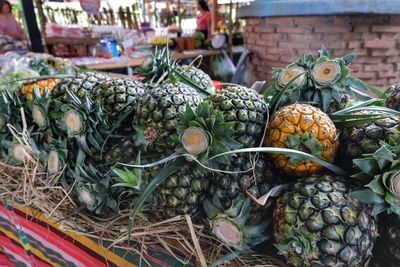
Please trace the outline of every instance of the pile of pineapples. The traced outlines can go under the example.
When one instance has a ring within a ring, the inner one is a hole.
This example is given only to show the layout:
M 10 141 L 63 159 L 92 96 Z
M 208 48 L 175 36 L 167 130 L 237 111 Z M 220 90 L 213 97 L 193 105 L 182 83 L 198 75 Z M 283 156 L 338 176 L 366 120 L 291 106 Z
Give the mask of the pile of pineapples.
M 59 182 L 80 206 L 80 210 L 101 216 L 131 208 L 133 219 L 142 207 L 147 205 L 158 220 L 188 213 L 197 223 L 204 223 L 208 232 L 232 248 L 236 255 L 257 252 L 282 255 L 289 264 L 296 266 L 367 266 L 373 258 L 373 264 L 396 266 L 400 259 L 400 97 L 400 87 L 393 87 L 385 100 L 370 97 L 367 92 L 379 93 L 351 75 L 349 66 L 356 56 L 352 55 L 331 59 L 325 49 L 321 49 L 318 56 L 304 55 L 285 68 L 274 70 L 274 81 L 262 96 L 254 90 L 233 84 L 225 84 L 217 92 L 209 76 L 193 65 L 180 65 L 170 58 L 167 50 L 155 52 L 137 71 L 143 79 L 110 78 L 102 74 L 87 72 L 72 78 L 39 80 L 26 83 L 16 92 L 1 91 L 0 103 L 0 156 L 8 159 L 9 164 L 21 164 L 29 158 L 25 148 L 8 129 L 29 132 L 32 149 L 50 177 L 57 175 Z M 274 243 L 275 252 L 267 243 Z

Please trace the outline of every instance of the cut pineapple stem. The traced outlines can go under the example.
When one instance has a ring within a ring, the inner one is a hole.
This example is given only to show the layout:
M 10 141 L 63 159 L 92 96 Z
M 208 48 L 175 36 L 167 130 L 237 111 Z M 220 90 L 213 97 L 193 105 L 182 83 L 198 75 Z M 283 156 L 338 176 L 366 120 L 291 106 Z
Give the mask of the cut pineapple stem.
M 88 190 L 84 188 L 78 187 L 77 192 L 78 190 L 78 197 L 80 201 L 88 207 L 94 207 L 95 205 L 95 199 L 91 193 Z
M 46 127 L 46 118 L 44 112 L 42 108 L 36 105 L 33 105 L 32 108 L 32 114 L 33 120 L 40 128 Z
M 50 152 L 48 156 L 48 172 L 51 174 L 57 173 L 59 170 L 59 159 L 57 151 L 54 151 L 54 150 Z
M 193 127 L 186 129 L 183 133 L 181 137 L 181 142 L 185 150 L 189 153 L 193 155 L 198 155 L 206 151 L 208 147 L 209 143 L 206 132 L 201 128 Z
M 399 172 L 395 174 L 391 182 L 391 192 L 398 197 L 400 197 L 400 172 Z
M 312 77 L 317 83 L 325 85 L 330 85 L 335 83 L 340 77 L 341 72 L 341 68 L 339 64 L 335 61 L 331 60 L 330 61 L 326 61 L 322 62 L 316 64 L 312 70 L 311 75 Z
M 216 237 L 221 240 L 226 244 L 229 246 L 234 247 L 238 247 L 241 245 L 242 239 L 242 234 L 241 232 L 235 224 L 224 218 L 217 218 L 213 223 L 213 231 Z
M 65 113 L 65 121 L 67 128 L 70 133 L 78 135 L 79 134 L 83 131 L 83 124 L 81 115 L 75 110 L 70 110 Z
M 12 155 L 16 161 L 24 162 L 27 158 L 27 153 L 25 149 L 21 144 L 17 143 L 12 145 Z

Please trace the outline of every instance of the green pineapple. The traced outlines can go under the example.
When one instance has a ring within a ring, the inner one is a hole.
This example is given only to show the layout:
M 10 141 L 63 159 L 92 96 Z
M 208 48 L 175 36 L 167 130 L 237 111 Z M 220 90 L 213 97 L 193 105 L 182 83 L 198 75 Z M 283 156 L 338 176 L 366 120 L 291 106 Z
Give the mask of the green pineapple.
M 217 92 L 213 95 L 210 95 L 206 100 L 212 104 L 215 110 L 222 112 L 226 122 L 234 122 L 234 128 L 235 132 L 233 139 L 235 140 L 245 147 L 251 147 L 258 146 L 263 134 L 266 123 L 267 106 L 261 96 L 256 93 L 255 91 L 248 88 L 236 85 L 223 86 L 222 90 Z
M 339 147 L 336 158 L 337 163 L 342 167 L 349 171 L 353 171 L 353 167 L 352 160 L 361 157 L 361 155 L 373 153 L 379 149 L 382 141 L 387 142 L 392 138 L 396 140 L 400 139 L 400 119 L 396 117 L 391 117 L 378 120 L 374 122 L 364 123 L 357 126 L 345 128 L 341 129 L 339 137 Z
M 104 107 L 105 110 L 110 123 L 112 123 L 116 121 L 121 113 L 128 108 L 130 108 L 136 102 L 138 98 L 146 92 L 146 86 L 138 80 L 117 78 L 115 79 L 104 81 L 90 91 L 90 96 L 92 100 L 99 101 L 103 101 Z
M 400 160 L 400 143 L 396 143 L 399 139 L 391 139 L 389 143 L 380 142 L 380 148 L 373 153 L 365 154 L 356 159 L 352 160 L 358 172 L 353 177 L 364 186 L 362 187 L 352 193 L 357 198 L 373 207 L 373 213 L 376 214 L 387 211 L 387 213 L 394 213 L 400 216 Z
M 210 76 L 200 69 L 197 68 L 191 65 L 182 65 L 177 67 L 178 71 L 192 82 L 201 88 L 205 89 L 208 93 L 213 94 L 215 93 L 215 87 L 210 77 Z
M 196 217 L 201 210 L 201 205 L 209 190 L 209 182 L 202 172 L 197 168 L 195 164 L 188 163 L 183 165 L 180 169 L 168 177 L 160 184 L 156 188 L 151 194 L 152 198 L 150 202 L 150 208 L 153 210 L 155 215 L 165 219 L 179 215 L 188 214 Z M 116 185 L 132 188 L 136 190 L 144 190 L 162 168 L 160 167 L 152 167 L 154 168 L 136 169 L 132 171 L 126 169 L 122 170 L 114 168 L 114 172 L 119 176 L 120 183 Z
M 52 94 L 52 98 L 56 99 L 64 103 L 69 103 L 70 99 L 68 96 L 67 91 L 71 92 L 76 96 L 81 99 L 87 95 L 91 90 L 97 86 L 102 82 L 107 81 L 109 78 L 105 75 L 92 72 L 83 72 L 85 73 L 80 73 L 76 75 L 76 77 L 64 79 L 56 85 L 53 89 Z
M 282 196 L 277 201 L 277 205 L 274 212 L 274 227 L 275 245 L 278 249 L 280 254 L 284 256 L 289 264 L 296 266 L 367 266 L 372 254 L 373 245 L 377 235 L 377 226 L 374 218 L 367 207 L 349 194 L 349 191 L 343 183 L 335 177 L 326 175 L 324 176 L 313 176 L 299 180 Z
M 361 94 L 369 89 L 367 85 L 360 80 L 350 75 L 350 65 L 357 55 L 350 54 L 340 58 L 330 58 L 329 54 L 323 47 L 319 52 L 318 59 L 310 54 L 302 54 L 297 61 L 283 68 L 278 68 L 273 70 L 273 77 L 276 81 L 267 89 L 266 96 L 272 96 L 280 92 L 293 79 L 297 77 L 289 86 L 283 96 L 277 108 L 299 102 L 313 105 L 319 108 L 324 112 L 329 114 L 345 108 L 350 100 L 350 96 Z
M 121 189 L 117 187 L 113 187 L 114 177 L 112 172 L 107 172 L 103 173 L 92 166 L 77 166 L 75 170 L 67 171 L 67 178 L 71 181 L 76 181 L 73 190 L 76 201 L 77 200 L 81 207 L 96 214 L 107 214 L 111 212 L 118 212 L 118 203 L 116 200 L 121 191 Z
M 217 195 L 212 198 L 212 201 L 208 200 L 204 201 L 204 208 L 207 218 L 207 225 L 211 233 L 227 245 L 242 253 L 247 253 L 252 252 L 252 247 L 256 246 L 269 238 L 267 231 L 270 221 L 264 216 L 261 211 L 255 212 L 251 205 L 250 199 L 246 198 L 240 198 L 236 200 L 228 208 L 224 208 Z
M 390 91 L 386 99 L 385 104 L 386 107 L 399 111 L 400 111 L 400 84 L 396 84 L 392 86 L 391 85 Z
M 134 114 L 133 123 L 133 127 L 138 131 L 138 135 L 142 136 L 142 144 L 146 150 L 160 153 L 165 156 L 176 148 L 174 142 L 177 138 L 176 129 L 176 123 L 179 113 L 183 111 L 188 104 L 192 109 L 203 101 L 199 94 L 193 89 L 181 83 L 165 82 L 158 87 L 148 90 L 138 102 L 136 110 Z

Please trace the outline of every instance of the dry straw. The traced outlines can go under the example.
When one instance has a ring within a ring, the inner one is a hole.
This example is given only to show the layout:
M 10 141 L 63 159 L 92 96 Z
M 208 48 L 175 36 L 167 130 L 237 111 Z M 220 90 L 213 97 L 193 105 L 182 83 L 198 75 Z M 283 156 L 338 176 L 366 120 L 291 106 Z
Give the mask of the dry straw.
M 149 246 L 157 245 L 162 247 L 184 264 L 191 262 L 198 266 L 207 266 L 232 251 L 217 239 L 208 235 L 204 225 L 193 223 L 190 216 L 178 216 L 162 221 L 155 221 L 148 218 L 154 218 L 149 211 L 144 209 L 135 220 L 135 224 L 130 235 L 132 242 L 127 246 L 128 236 L 129 210 L 120 211 L 120 214 L 100 217 L 81 212 L 77 212 L 78 206 L 67 191 L 60 185 L 59 180 L 61 173 L 49 176 L 39 162 L 31 148 L 29 135 L 25 128 L 22 133 L 17 132 L 13 127 L 9 125 L 11 132 L 24 148 L 27 155 L 25 163 L 15 166 L 7 165 L 7 159 L 0 160 L 0 201 L 5 202 L 15 207 L 22 207 L 42 212 L 50 219 L 55 222 L 64 230 L 72 231 L 90 237 L 98 239 L 99 244 L 107 248 L 123 248 L 129 253 L 143 254 Z M 271 257 L 263 255 L 249 255 L 238 257 L 232 262 L 225 266 L 285 266 L 281 262 Z M 145 263 L 146 259 L 142 257 L 140 264 Z

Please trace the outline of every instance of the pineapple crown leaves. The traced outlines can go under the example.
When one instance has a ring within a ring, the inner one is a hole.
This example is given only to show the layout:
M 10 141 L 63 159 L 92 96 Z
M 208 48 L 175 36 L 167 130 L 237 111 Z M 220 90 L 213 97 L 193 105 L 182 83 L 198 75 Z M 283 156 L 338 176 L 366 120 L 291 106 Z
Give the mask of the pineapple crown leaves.
M 380 99 L 373 98 L 367 101 L 359 103 L 347 108 L 329 114 L 330 118 L 337 128 L 345 128 L 357 126 L 383 119 L 394 116 L 400 116 L 400 112 L 386 107 L 382 107 L 383 103 Z
M 91 165 L 84 168 L 81 166 L 77 166 L 75 171 L 71 170 L 67 173 L 74 178 L 77 183 L 76 184 L 74 189 L 78 199 L 83 207 L 96 214 L 100 214 L 105 213 L 111 210 L 112 211 L 118 212 L 118 205 L 117 201 L 112 197 L 117 190 L 111 188 L 111 183 L 113 179 L 110 172 L 102 173 Z
M 238 199 L 234 201 L 229 209 L 224 209 L 219 199 L 218 195 L 214 195 L 212 201 L 206 199 L 203 204 L 204 210 L 207 216 L 208 225 L 211 231 L 215 236 L 228 245 L 235 248 L 239 253 L 251 253 L 252 249 L 251 248 L 263 242 L 269 238 L 266 232 L 270 221 L 260 219 L 250 222 L 249 219 L 250 211 L 252 210 L 251 206 L 251 202 L 249 198 Z M 236 233 L 235 235 L 223 236 L 228 231 L 232 233 Z
M 237 149 L 242 146 L 232 138 L 234 131 L 234 122 L 226 122 L 222 113 L 214 110 L 211 104 L 203 101 L 194 111 L 187 103 L 185 111 L 179 114 L 176 126 L 177 130 L 178 138 L 183 150 L 197 157 L 197 159 L 203 162 L 218 154 L 226 152 L 232 149 Z M 228 164 L 231 157 L 231 155 L 216 158 L 216 163 L 224 164 Z
M 275 244 L 275 246 L 278 250 L 281 255 L 289 254 L 293 253 L 302 255 L 302 259 L 306 259 L 310 257 L 310 252 L 313 245 L 313 241 L 317 240 L 317 236 L 306 237 L 303 233 L 299 233 L 296 228 L 288 228 L 286 234 L 285 232 L 284 239 L 280 236 L 279 244 Z
M 381 97 L 382 93 L 377 89 L 364 83 L 360 80 L 350 75 L 350 71 L 349 66 L 356 57 L 354 53 L 346 55 L 340 58 L 331 58 L 327 50 L 323 47 L 319 52 L 318 58 L 303 53 L 297 61 L 289 65 L 285 68 L 273 69 L 273 79 L 277 80 L 268 89 L 265 96 L 276 95 L 283 91 L 286 91 L 278 97 L 284 99 L 281 104 L 289 104 L 299 102 L 318 105 L 324 112 L 330 112 L 329 108 L 332 101 L 341 104 L 343 94 L 352 95 L 364 100 L 372 99 L 372 95 Z M 299 67 L 303 69 L 306 75 L 299 80 L 290 84 L 290 88 L 285 88 L 284 83 L 279 82 L 288 71 Z M 307 82 L 299 82 L 304 79 Z
M 303 151 L 305 150 L 307 152 L 316 157 L 321 158 L 322 152 L 323 152 L 323 148 L 318 139 L 313 136 L 311 136 L 307 131 L 300 136 L 296 135 L 289 135 L 287 139 L 287 148 Z M 289 156 L 289 162 L 292 164 L 296 164 L 304 160 L 303 158 L 295 155 L 291 155 L 293 156 Z
M 193 88 L 201 94 L 201 95 L 206 96 L 210 95 L 207 89 L 196 83 L 186 76 L 182 70 L 178 66 L 178 61 L 171 59 L 170 51 L 169 51 L 168 46 L 160 51 L 156 49 L 151 56 L 144 61 L 142 65 L 138 67 L 137 72 L 139 75 L 145 77 L 144 82 L 152 84 L 158 85 L 167 79 L 173 82 L 177 82 L 179 81 Z
M 352 176 L 354 178 L 359 180 L 363 184 L 365 188 L 352 192 L 352 195 L 361 201 L 372 206 L 374 214 L 378 214 L 384 211 L 400 215 L 400 144 L 396 143 L 396 141 L 392 139 L 387 143 L 382 142 L 380 148 L 372 154 L 367 154 L 358 159 L 354 159 L 353 162 L 356 167 L 360 172 Z
M 131 188 L 136 190 L 140 190 L 141 189 L 142 177 L 142 173 L 143 169 L 141 168 L 136 168 L 132 171 L 128 170 L 125 166 L 124 170 L 119 169 L 113 166 L 112 171 L 117 175 L 116 179 L 118 183 L 117 183 L 112 186 L 119 186 Z M 136 164 L 139 165 L 141 164 L 140 153 L 140 151 L 136 159 Z

